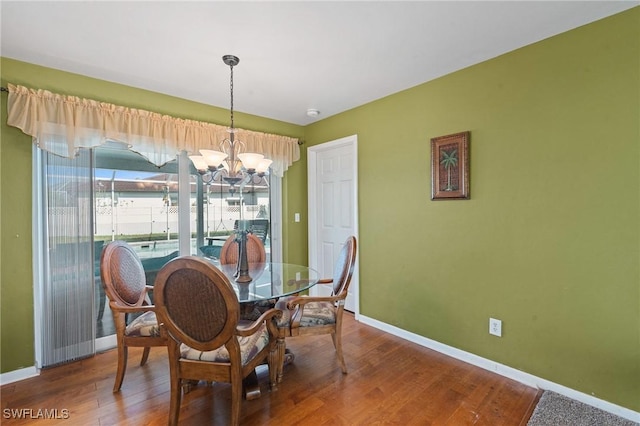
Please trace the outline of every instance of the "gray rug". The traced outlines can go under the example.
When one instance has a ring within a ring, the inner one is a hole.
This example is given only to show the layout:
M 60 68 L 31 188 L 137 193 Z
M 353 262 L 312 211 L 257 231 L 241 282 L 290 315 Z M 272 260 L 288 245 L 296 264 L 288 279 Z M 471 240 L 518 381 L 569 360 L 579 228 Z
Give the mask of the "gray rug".
M 527 425 L 528 426 L 638 426 L 639 424 L 623 418 L 619 417 L 607 412 L 550 391 L 544 391 Z

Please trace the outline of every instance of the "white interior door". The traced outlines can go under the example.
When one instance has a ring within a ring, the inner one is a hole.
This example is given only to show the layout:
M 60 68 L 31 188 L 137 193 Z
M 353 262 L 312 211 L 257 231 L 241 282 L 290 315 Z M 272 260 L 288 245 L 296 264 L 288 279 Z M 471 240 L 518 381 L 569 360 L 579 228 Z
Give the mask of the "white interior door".
M 309 265 L 320 273 L 321 277 L 332 277 L 336 261 L 343 244 L 350 235 L 357 236 L 357 135 L 340 139 L 308 148 L 309 240 Z M 345 305 L 346 310 L 359 313 L 359 299 L 358 262 L 356 266 Z M 327 295 L 332 291 L 324 286 L 315 286 L 311 291 L 311 295 Z

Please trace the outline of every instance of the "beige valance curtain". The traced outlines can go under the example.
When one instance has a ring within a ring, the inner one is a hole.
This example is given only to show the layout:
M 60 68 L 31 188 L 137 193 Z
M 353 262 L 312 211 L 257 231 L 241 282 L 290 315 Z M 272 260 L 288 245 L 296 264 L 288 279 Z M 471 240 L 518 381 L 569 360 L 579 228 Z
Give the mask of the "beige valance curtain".
M 197 153 L 201 149 L 218 149 L 220 142 L 228 137 L 227 127 L 210 123 L 177 118 L 152 112 L 86 99 L 8 84 L 8 125 L 19 128 L 25 133 L 32 136 L 34 141 L 40 148 L 58 155 L 70 158 L 75 156 L 79 148 L 89 148 L 101 145 L 109 140 L 126 143 L 131 150 L 141 154 L 154 164 L 160 166 L 173 159 L 182 151 Z M 281 177 L 290 165 L 300 158 L 298 140 L 294 138 L 240 129 L 236 129 L 236 138 L 245 143 L 244 151 L 259 153 L 274 161 L 271 166 L 274 173 Z

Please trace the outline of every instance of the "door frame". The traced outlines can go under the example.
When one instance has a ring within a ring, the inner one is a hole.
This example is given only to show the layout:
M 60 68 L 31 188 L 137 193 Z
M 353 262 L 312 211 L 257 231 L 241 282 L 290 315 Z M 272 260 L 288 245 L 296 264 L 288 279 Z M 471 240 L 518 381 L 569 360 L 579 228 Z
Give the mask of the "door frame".
M 358 167 L 357 144 L 357 134 L 355 134 L 307 148 L 308 189 L 308 250 L 309 256 L 308 263 L 311 268 L 317 269 L 317 259 L 319 259 L 317 221 L 317 212 L 319 207 L 318 196 L 316 189 L 317 185 L 317 158 L 319 153 L 339 148 L 347 147 L 351 148 L 353 161 L 353 180 L 354 184 L 353 193 L 353 219 L 354 235 L 359 243 L 358 200 Z M 360 313 L 359 268 L 359 252 L 358 250 L 352 279 L 350 287 L 354 296 L 354 310 L 355 318 L 358 319 Z M 313 295 L 313 288 L 309 291 Z

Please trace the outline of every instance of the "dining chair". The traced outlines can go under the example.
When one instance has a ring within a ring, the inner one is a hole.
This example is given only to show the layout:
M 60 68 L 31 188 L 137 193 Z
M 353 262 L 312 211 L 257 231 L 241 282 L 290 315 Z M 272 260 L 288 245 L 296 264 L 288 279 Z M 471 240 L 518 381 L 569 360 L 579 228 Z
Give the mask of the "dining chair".
M 266 251 L 261 239 L 248 232 L 247 237 L 247 251 L 248 263 L 264 263 L 266 260 Z M 239 255 L 239 244 L 236 239 L 236 234 L 231 234 L 222 247 L 219 258 L 221 264 L 230 264 L 237 263 Z
M 280 360 L 285 358 L 285 338 L 300 336 L 330 334 L 341 366 L 342 372 L 346 374 L 347 370 L 343 355 L 341 331 L 345 300 L 348 294 L 348 290 L 352 277 L 356 258 L 357 242 L 355 236 L 350 236 L 343 245 L 335 265 L 333 279 L 320 279 L 317 285 L 327 285 L 332 284 L 332 291 L 330 296 L 323 297 L 307 296 L 295 296 L 280 299 L 274 307 L 283 310 L 283 316 L 278 325 L 278 348 Z M 279 365 L 277 380 L 281 381 L 283 374 L 283 365 Z
M 101 281 L 108 299 L 116 330 L 117 347 L 118 355 L 116 377 L 113 392 L 118 392 L 121 387 L 126 370 L 129 347 L 144 347 L 140 366 L 146 365 L 149 354 L 150 348 L 156 346 L 166 346 L 166 339 L 160 335 L 158 324 L 156 319 L 155 308 L 150 302 L 149 291 L 154 288 L 145 284 L 145 271 L 139 258 L 130 245 L 123 241 L 113 241 L 106 245 L 102 252 L 100 263 L 100 271 Z
M 231 383 L 231 425 L 239 424 L 243 383 L 244 378 L 254 373 L 255 368 L 266 361 L 268 365 L 271 389 L 275 390 L 277 386 L 276 376 L 278 363 L 276 346 L 277 332 L 276 320 L 283 314 L 280 310 L 270 309 L 254 322 L 240 322 L 238 299 L 227 277 L 209 261 L 195 256 L 182 256 L 168 263 L 159 272 L 155 286 L 156 307 L 162 334 L 167 337 L 170 372 L 170 426 L 178 423 L 183 385 L 199 380 Z

